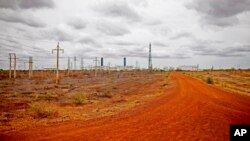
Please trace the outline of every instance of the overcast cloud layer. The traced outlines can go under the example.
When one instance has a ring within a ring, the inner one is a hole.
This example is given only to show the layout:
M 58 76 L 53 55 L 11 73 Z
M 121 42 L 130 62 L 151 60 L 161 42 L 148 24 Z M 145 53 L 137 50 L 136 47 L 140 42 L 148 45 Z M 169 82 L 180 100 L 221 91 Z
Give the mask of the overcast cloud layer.
M 195 65 L 199 64 L 202 68 L 209 68 L 213 66 L 216 68 L 228 68 L 235 67 L 250 68 L 250 0 L 152 0 L 94 0 L 88 1 L 76 0 L 0 0 L 0 68 L 8 68 L 8 53 L 16 53 L 18 58 L 18 67 L 22 69 L 29 56 L 34 56 L 35 68 L 54 67 L 55 61 L 55 54 L 51 54 L 51 50 L 55 48 L 58 41 L 65 52 L 61 56 L 61 68 L 67 68 L 67 58 L 70 57 L 72 62 L 76 55 L 78 68 L 82 57 L 86 67 L 93 65 L 93 61 L 95 57 L 104 57 L 104 65 L 122 65 L 122 58 L 127 57 L 128 65 L 135 65 L 137 61 L 141 67 L 147 67 L 148 47 L 149 43 L 152 43 L 153 66 L 162 68 L 171 66 L 176 67 L 180 65 Z

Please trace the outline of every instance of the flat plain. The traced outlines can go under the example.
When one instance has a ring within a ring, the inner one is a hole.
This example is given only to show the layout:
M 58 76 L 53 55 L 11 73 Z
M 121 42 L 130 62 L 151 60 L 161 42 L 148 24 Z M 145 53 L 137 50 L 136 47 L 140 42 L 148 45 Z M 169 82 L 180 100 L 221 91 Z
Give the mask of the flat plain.
M 76 72 L 69 77 L 65 73 L 59 84 L 54 84 L 54 80 L 43 80 L 42 78 L 24 81 L 21 77 L 13 82 L 7 79 L 1 80 L 1 104 L 1 113 L 1 130 L 0 139 L 3 140 L 174 140 L 206 140 L 223 141 L 229 140 L 229 126 L 232 124 L 250 124 L 250 98 L 248 95 L 229 90 L 216 84 L 217 80 L 212 76 L 213 83 L 207 83 L 207 79 L 203 80 L 196 76 L 208 72 L 148 72 L 144 71 L 134 72 L 104 72 L 95 77 L 93 72 L 88 73 Z M 248 70 L 241 75 L 236 76 L 243 79 L 248 79 Z M 51 72 L 45 75 L 54 75 Z M 229 76 L 236 77 L 233 75 L 229 74 Z M 246 87 L 247 91 L 250 87 Z M 42 105 L 42 109 L 38 108 Z

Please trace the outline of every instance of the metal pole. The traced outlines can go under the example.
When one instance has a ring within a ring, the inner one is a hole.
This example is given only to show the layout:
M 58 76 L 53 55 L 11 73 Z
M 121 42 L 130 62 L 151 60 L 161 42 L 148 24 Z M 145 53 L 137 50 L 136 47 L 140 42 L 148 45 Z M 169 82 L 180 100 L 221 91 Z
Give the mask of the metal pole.
M 14 55 L 14 78 L 16 78 L 16 54 L 12 54 Z
M 56 83 L 58 83 L 59 75 L 59 69 L 58 71 L 59 67 L 59 43 L 58 43 L 57 47 L 56 51 L 57 49 L 57 57 L 56 70 Z
M 9 78 L 11 78 L 11 75 L 12 71 L 11 73 L 12 65 L 12 60 L 10 52 L 9 54 L 9 61 L 10 59 L 9 64 Z
M 84 68 L 83 64 L 84 62 L 83 61 L 83 57 L 81 57 L 81 67 L 82 71 Z
M 148 60 L 149 58 L 148 62 L 149 60 L 148 64 L 148 68 L 151 72 L 152 68 L 152 62 L 151 49 L 151 42 L 149 45 L 149 56 Z
M 70 69 L 70 57 L 68 57 L 68 75 L 69 77 Z
M 95 78 L 97 74 L 97 60 L 98 62 L 97 58 L 97 56 L 94 61 L 95 61 Z
M 74 56 L 74 70 L 76 70 L 76 56 Z
M 52 55 L 53 53 L 53 51 L 56 50 L 57 52 L 57 59 L 56 72 L 56 84 L 58 84 L 59 78 L 59 51 L 62 51 L 63 54 L 64 50 L 62 49 L 60 49 L 59 45 L 59 41 L 57 47 L 57 48 L 52 50 Z
M 31 56 L 29 56 L 29 79 L 31 79 L 32 75 L 32 66 L 33 60 Z

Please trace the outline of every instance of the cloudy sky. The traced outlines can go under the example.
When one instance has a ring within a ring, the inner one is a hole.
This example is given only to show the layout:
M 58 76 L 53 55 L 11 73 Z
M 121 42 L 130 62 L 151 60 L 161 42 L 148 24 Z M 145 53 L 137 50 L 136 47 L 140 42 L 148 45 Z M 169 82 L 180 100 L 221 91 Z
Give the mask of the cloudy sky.
M 82 56 L 84 59 L 84 66 L 89 66 L 94 65 L 93 61 L 95 57 L 104 57 L 104 64 L 118 65 L 122 65 L 123 61 L 123 57 L 127 57 L 127 65 L 135 65 L 137 61 L 141 67 L 147 67 L 148 47 L 150 41 L 152 44 L 153 67 L 167 67 L 171 66 L 176 67 L 182 65 L 195 65 L 199 64 L 201 68 L 209 68 L 213 66 L 216 68 L 229 68 L 233 67 L 250 68 L 250 0 L 142 0 L 0 0 L 0 68 L 8 68 L 8 53 L 16 53 L 18 60 L 18 67 L 22 69 L 29 56 L 33 56 L 35 67 L 53 67 L 55 63 L 55 54 L 50 53 L 52 49 L 56 48 L 58 40 L 60 43 L 60 47 L 64 49 L 64 54 L 61 54 L 61 68 L 67 68 L 67 58 L 70 57 L 73 62 L 73 56 L 77 56 L 77 65 L 80 66 Z

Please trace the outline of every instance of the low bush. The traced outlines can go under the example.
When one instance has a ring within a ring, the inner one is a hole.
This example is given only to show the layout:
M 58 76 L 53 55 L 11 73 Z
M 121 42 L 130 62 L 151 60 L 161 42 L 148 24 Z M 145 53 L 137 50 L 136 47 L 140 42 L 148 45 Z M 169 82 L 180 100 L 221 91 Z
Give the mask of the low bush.
M 79 93 L 72 95 L 72 97 L 71 98 L 73 103 L 77 105 L 82 104 L 86 101 L 86 94 L 84 93 Z
M 41 102 L 33 102 L 28 106 L 30 106 L 30 110 L 32 114 L 33 117 L 36 118 L 43 118 L 54 117 L 58 116 L 58 111 L 51 107 L 52 106 L 47 103 Z
M 211 77 L 207 77 L 206 82 L 209 84 L 213 84 L 214 83 L 212 78 Z
M 106 90 L 103 94 L 102 97 L 111 98 L 113 97 L 113 90 L 111 89 Z

